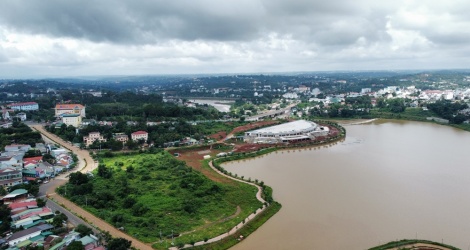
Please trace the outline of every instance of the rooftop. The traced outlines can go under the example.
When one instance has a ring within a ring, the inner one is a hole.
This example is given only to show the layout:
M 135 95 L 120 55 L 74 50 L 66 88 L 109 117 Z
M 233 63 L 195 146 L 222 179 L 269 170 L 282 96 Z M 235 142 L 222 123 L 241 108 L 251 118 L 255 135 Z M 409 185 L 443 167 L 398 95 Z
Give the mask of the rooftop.
M 131 134 L 135 135 L 144 134 L 149 134 L 145 131 L 137 131 Z
M 294 121 L 282 124 L 264 128 L 259 129 L 250 131 L 247 132 L 252 133 L 278 133 L 285 132 L 300 131 L 306 129 L 314 128 L 317 127 L 317 124 L 313 122 L 304 120 L 296 120 L 298 121 Z

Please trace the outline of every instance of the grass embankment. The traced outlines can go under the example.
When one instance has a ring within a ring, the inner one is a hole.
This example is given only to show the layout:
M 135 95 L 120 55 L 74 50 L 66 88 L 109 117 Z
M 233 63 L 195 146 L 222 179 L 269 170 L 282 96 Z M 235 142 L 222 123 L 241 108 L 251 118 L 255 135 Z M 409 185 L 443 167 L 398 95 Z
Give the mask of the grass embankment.
M 439 117 L 433 112 L 428 110 L 424 110 L 421 108 L 406 108 L 404 112 L 398 113 L 394 113 L 388 110 L 375 109 L 371 110 L 369 116 L 367 117 L 374 118 L 395 119 L 409 120 L 416 121 L 427 121 L 426 118 L 429 117 Z
M 147 243 L 156 243 L 152 246 L 159 249 L 169 245 L 171 234 L 183 234 L 175 239 L 175 244 L 179 244 L 201 241 L 225 233 L 262 205 L 256 198 L 256 187 L 234 181 L 226 183 L 215 183 L 199 172 L 187 167 L 185 163 L 176 159 L 167 152 L 161 151 L 154 154 L 149 153 L 139 154 L 125 154 L 101 159 L 100 167 L 94 172 L 94 177 L 88 179 L 71 177 L 69 183 L 58 191 L 63 194 L 67 193 L 66 197 L 72 201 L 118 228 L 123 227 L 125 232 Z M 240 209 L 237 214 L 237 205 Z
M 430 122 L 442 125 L 446 125 L 467 131 L 470 131 L 470 124 L 451 124 L 441 123 L 430 121 L 425 118 L 430 117 L 440 117 L 433 112 L 428 110 L 426 111 L 421 108 L 406 108 L 405 112 L 399 113 L 393 113 L 389 111 L 371 110 L 370 116 L 374 118 L 397 119 L 404 120 L 419 121 Z
M 426 240 L 418 240 L 414 239 L 414 240 L 405 239 L 403 240 L 390 242 L 383 245 L 371 248 L 368 250 L 385 250 L 398 248 L 403 250 L 410 249 L 416 249 L 411 247 L 411 245 L 420 243 L 425 244 L 432 246 L 437 246 L 445 248 L 451 250 L 459 250 L 461 249 L 457 248 L 444 244 L 436 242 L 434 242 Z M 440 248 L 435 248 L 438 249 L 442 249 Z
M 245 238 L 255 231 L 260 227 L 269 219 L 277 213 L 282 207 L 280 203 L 274 202 L 269 206 L 254 219 L 248 222 L 236 233 L 217 242 L 205 245 L 191 248 L 194 249 L 201 249 L 220 250 L 227 249 L 231 247 L 240 242 L 240 236 L 243 236 Z

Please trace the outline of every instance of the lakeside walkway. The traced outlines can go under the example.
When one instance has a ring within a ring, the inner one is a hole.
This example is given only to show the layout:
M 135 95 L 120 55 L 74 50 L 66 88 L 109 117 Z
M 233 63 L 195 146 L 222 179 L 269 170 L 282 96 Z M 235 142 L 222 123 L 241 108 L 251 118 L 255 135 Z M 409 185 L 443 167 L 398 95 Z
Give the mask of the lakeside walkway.
M 338 124 L 342 125 L 340 126 L 354 125 L 358 125 L 370 123 L 375 121 L 379 119 L 378 118 L 375 118 L 367 120 L 363 120 L 357 121 L 355 120 L 350 123 L 349 123 L 346 121 L 338 121 Z
M 262 208 L 257 208 L 256 213 L 252 213 L 243 221 L 245 222 L 241 222 L 234 227 L 226 233 L 220 235 L 212 238 L 206 241 L 207 242 L 201 241 L 197 242 L 193 245 L 195 246 L 199 246 L 216 242 L 236 233 L 239 230 L 247 223 L 252 220 L 267 208 L 264 204 Z M 211 162 L 210 160 L 209 165 L 214 171 L 223 176 L 230 179 L 247 184 L 257 187 L 258 191 L 257 190 L 256 196 L 257 200 L 263 203 L 267 202 L 262 198 L 262 188 L 258 185 L 257 184 L 242 180 L 233 177 L 225 174 L 221 172 L 213 166 L 212 160 Z M 182 248 L 188 248 L 193 246 L 189 244 L 187 244 Z M 175 247 L 172 247 L 171 250 L 176 250 L 179 248 Z

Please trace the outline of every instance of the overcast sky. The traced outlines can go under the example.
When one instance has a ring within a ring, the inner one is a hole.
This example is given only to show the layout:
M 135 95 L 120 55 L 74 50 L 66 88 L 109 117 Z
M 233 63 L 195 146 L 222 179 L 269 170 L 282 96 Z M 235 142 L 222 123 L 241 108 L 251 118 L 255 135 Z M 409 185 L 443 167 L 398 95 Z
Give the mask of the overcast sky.
M 72 0 L 1 0 L 0 5 L 0 78 L 18 78 L 60 76 L 150 74 L 291 72 L 297 71 L 417 69 L 470 68 L 470 0 L 381 0 L 225 0 L 221 1 L 207 0 L 172 1 L 154 0 L 98 0 L 94 1 Z

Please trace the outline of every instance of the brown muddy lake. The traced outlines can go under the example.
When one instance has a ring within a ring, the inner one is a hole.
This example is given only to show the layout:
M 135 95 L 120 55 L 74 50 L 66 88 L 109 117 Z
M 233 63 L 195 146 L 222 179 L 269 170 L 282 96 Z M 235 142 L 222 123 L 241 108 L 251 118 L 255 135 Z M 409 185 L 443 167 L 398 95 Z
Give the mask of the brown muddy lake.
M 441 242 L 465 249 L 470 248 L 470 133 L 449 127 L 428 123 L 401 121 L 382 121 L 367 124 L 346 126 L 347 136 L 344 141 L 332 145 L 313 148 L 279 151 L 258 158 L 224 164 L 227 170 L 243 177 L 261 180 L 274 189 L 274 198 L 283 205 L 282 210 L 249 237 L 231 249 L 365 249 L 397 239 L 424 239 Z

